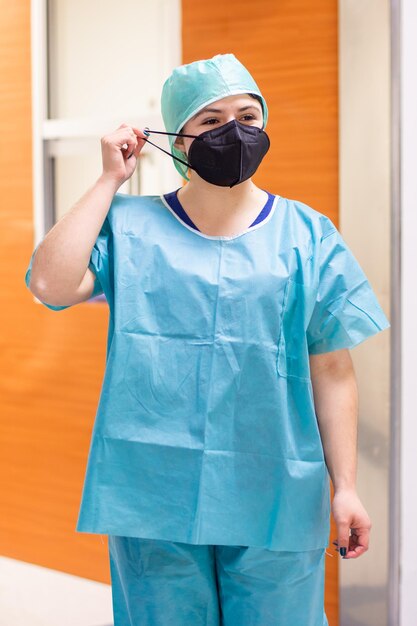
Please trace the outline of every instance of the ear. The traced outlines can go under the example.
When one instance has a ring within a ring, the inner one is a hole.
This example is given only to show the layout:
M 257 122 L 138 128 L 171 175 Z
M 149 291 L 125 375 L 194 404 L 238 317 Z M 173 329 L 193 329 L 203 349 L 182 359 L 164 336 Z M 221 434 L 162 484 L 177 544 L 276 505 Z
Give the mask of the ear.
M 176 137 L 173 146 L 182 152 L 185 152 L 184 143 L 183 137 Z

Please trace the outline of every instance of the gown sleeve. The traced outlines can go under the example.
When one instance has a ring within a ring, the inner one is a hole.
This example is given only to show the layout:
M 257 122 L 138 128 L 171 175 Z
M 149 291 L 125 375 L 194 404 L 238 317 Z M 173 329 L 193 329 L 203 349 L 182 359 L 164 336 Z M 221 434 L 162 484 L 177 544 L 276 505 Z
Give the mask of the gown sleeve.
M 309 354 L 317 354 L 347 348 L 352 348 L 366 339 L 391 326 L 390 325 L 361 267 L 337 229 L 332 225 L 333 229 L 322 237 L 320 246 L 319 283 L 317 296 L 307 330 L 307 338 Z
M 95 243 L 93 247 L 88 266 L 93 272 L 95 276 L 94 281 L 94 286 L 92 294 L 89 299 L 101 294 L 104 292 L 104 286 L 108 278 L 109 268 L 109 250 L 111 235 L 111 229 L 107 215 Z M 38 244 L 32 253 L 28 267 L 25 276 L 25 282 L 27 287 L 29 287 L 33 262 L 36 252 L 40 244 Z M 40 300 L 41 303 L 51 310 L 58 311 L 68 308 L 74 305 L 53 305 Z

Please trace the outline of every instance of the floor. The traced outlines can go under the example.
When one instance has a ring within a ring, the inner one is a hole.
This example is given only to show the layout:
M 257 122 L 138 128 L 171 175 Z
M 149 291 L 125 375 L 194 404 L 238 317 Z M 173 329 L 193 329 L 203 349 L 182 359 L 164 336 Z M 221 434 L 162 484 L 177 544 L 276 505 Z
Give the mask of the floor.
M 75 626 L 113 626 L 111 596 L 111 586 L 30 564 L 0 556 L 0 626 Z

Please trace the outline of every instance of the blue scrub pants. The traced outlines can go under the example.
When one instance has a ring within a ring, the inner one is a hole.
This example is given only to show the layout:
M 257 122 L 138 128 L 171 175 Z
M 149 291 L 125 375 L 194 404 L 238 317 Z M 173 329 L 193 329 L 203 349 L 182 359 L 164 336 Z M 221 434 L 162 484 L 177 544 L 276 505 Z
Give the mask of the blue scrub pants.
M 112 587 L 114 626 L 329 626 L 324 610 L 325 549 L 300 552 L 275 551 L 253 547 L 218 545 L 201 545 L 140 538 L 133 538 L 108 535 Z

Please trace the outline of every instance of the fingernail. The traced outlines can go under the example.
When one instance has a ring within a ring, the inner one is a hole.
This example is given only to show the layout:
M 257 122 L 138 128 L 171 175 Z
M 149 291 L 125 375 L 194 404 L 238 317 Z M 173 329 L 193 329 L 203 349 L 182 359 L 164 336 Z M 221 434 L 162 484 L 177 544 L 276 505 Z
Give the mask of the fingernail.
M 345 547 L 341 547 L 340 550 L 340 554 L 343 558 L 344 557 L 346 556 L 347 548 Z

